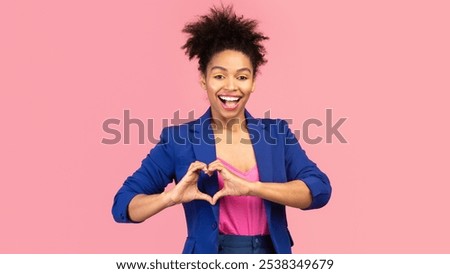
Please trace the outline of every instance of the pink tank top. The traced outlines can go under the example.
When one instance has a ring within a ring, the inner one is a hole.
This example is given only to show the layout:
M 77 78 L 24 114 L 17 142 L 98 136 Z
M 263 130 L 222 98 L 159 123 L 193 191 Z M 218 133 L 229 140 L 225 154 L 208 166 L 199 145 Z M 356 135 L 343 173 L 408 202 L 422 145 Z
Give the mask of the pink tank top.
M 232 235 L 243 235 L 247 236 L 264 235 L 269 235 L 269 232 L 264 204 L 261 198 L 253 196 L 225 196 L 220 199 L 219 212 L 219 232 L 223 234 Z M 232 172 L 236 175 L 250 182 L 255 182 L 259 180 L 259 173 L 256 165 L 251 169 L 246 172 L 242 172 L 222 159 L 218 158 L 228 170 Z M 224 184 L 222 177 L 219 172 L 218 176 L 219 188 L 222 189 Z

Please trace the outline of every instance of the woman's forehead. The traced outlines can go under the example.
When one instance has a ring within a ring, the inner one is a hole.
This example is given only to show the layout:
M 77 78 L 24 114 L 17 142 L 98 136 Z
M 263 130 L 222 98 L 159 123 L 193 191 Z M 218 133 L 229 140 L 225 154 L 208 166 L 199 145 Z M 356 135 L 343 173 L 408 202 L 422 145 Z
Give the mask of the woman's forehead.
M 252 64 L 250 58 L 242 52 L 233 50 L 225 50 L 215 54 L 211 59 L 208 65 L 208 70 L 211 70 L 215 69 L 228 71 L 229 70 L 247 70 L 252 72 Z

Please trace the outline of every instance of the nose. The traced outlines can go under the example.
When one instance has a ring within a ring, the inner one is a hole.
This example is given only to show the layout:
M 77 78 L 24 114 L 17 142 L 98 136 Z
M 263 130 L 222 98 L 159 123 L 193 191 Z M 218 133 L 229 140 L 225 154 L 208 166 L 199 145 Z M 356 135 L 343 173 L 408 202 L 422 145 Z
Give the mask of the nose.
M 237 86 L 235 82 L 235 79 L 233 77 L 229 77 L 227 80 L 226 86 L 225 88 L 230 91 L 235 91 L 237 90 Z

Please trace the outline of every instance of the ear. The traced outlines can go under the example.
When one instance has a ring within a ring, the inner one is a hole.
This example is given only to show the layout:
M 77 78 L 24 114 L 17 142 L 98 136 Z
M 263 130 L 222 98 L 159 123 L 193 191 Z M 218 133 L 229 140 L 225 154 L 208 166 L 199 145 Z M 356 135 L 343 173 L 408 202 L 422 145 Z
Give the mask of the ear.
M 202 88 L 202 89 L 206 90 L 206 76 L 202 73 L 200 78 L 199 83 Z
M 256 84 L 256 81 L 254 80 L 252 85 L 251 92 L 252 94 L 254 92 Z

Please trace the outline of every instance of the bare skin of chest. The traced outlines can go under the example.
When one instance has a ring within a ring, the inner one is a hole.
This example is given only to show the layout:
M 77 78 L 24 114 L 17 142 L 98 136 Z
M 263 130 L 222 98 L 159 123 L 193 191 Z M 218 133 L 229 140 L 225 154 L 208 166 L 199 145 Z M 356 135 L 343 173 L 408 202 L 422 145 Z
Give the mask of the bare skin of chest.
M 237 169 L 243 172 L 248 171 L 256 165 L 256 160 L 252 144 L 251 144 L 248 132 L 243 131 L 233 132 L 226 131 L 219 133 L 215 132 L 216 142 L 216 156 L 224 160 L 235 167 Z

